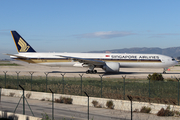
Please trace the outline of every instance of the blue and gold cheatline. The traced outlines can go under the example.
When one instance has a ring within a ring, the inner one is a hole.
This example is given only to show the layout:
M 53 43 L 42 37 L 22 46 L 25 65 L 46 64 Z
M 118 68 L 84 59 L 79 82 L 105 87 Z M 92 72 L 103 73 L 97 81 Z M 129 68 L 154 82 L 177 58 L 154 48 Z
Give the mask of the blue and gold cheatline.
M 11 31 L 11 33 L 13 37 L 16 47 L 18 52 L 36 52 L 22 37 L 15 31 Z

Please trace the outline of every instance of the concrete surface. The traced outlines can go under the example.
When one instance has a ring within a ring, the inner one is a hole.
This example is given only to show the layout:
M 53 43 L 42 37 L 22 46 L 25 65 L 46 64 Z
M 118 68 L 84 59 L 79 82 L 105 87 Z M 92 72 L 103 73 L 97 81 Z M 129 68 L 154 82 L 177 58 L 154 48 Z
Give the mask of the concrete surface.
M 107 101 L 112 100 L 114 104 L 114 111 L 112 111 L 110 112 L 122 111 L 120 112 L 124 111 L 124 115 L 126 113 L 130 113 L 128 112 L 131 111 L 130 101 L 124 100 L 118 100 L 110 99 L 100 98 L 90 97 L 89 100 L 89 104 L 92 110 L 93 108 L 94 110 L 93 106 L 92 101 L 95 100 L 99 102 L 103 108 L 99 109 L 101 110 L 110 110 L 108 109 L 107 109 L 106 104 Z M 140 109 L 144 106 L 152 108 L 151 113 L 155 114 L 162 108 L 166 109 L 168 105 L 162 104 L 149 103 L 141 102 L 137 102 L 133 101 L 133 112 L 136 108 L 137 109 L 140 111 Z M 87 106 L 88 102 L 88 101 L 87 97 L 81 96 L 67 95 L 59 94 L 55 94 L 54 97 L 54 99 L 58 99 L 61 97 L 72 98 L 73 100 L 73 105 L 78 106 Z M 52 101 L 52 95 L 51 93 L 37 92 L 25 91 L 25 95 L 28 94 L 30 94 L 30 98 L 35 100 L 39 100 L 36 105 L 38 105 L 40 104 L 39 101 L 43 100 L 43 99 L 47 101 Z M 1 94 L 2 92 L 3 97 L 7 99 L 8 98 L 3 96 L 11 96 L 11 93 L 14 93 L 14 97 L 21 97 L 22 95 L 22 90 L 4 89 L 3 88 Z M 178 111 L 180 110 L 180 106 L 174 106 L 172 105 L 170 106 L 171 110 L 175 110 Z M 101 113 L 96 113 L 98 114 L 94 116 L 99 116 L 97 115 L 103 116 L 103 113 L 99 112 Z M 129 115 L 128 114 L 126 115 L 125 120 L 127 116 L 128 120 L 129 119 Z M 154 118 L 156 118 L 156 115 L 154 115 Z M 174 119 L 176 118 L 174 117 L 170 117 Z M 178 119 L 180 119 L 179 117 L 175 117 Z M 113 117 L 112 115 L 109 116 Z M 79 113 L 80 111 L 82 112 L 80 109 Z M 70 116 L 72 116 L 71 113 Z M 147 116 L 149 116 L 148 113 Z M 84 110 L 82 111 L 85 112 Z M 143 113 L 139 114 L 140 115 Z M 14 99 L 16 98 L 12 98 Z M 107 115 L 106 113 L 105 115 Z M 169 116 L 168 118 L 170 118 Z M 84 114 L 86 113 L 83 113 Z M 115 115 L 116 117 L 116 114 Z
M 104 77 L 109 78 L 122 78 L 122 75 L 126 75 L 126 78 L 139 79 L 147 79 L 148 74 L 151 74 L 155 72 L 160 73 L 162 73 L 163 69 L 149 68 L 120 68 L 120 72 L 117 74 L 104 74 L 104 72 L 102 69 L 98 68 L 97 69 L 98 73 L 96 74 L 86 74 L 85 71 L 89 68 L 73 67 L 52 67 L 44 66 L 36 64 L 29 64 L 25 62 L 17 61 L 11 61 L 14 63 L 20 64 L 23 66 L 1 66 L 0 69 L 0 75 L 4 75 L 3 71 L 8 71 L 7 74 L 8 75 L 17 75 L 16 72 L 17 71 L 21 71 L 20 75 L 30 76 L 29 72 L 33 71 L 34 72 L 33 76 L 45 76 L 44 72 L 48 72 L 51 73 L 47 76 L 57 76 L 61 77 L 61 74 L 59 73 L 66 73 L 65 77 L 79 77 L 79 74 L 84 74 L 83 77 L 98 78 L 99 78 L 99 75 L 104 75 Z M 175 76 L 176 77 L 180 77 L 180 66 L 177 66 L 169 68 L 171 70 L 166 72 L 168 73 L 162 75 L 165 78 L 171 78 Z
M 36 117 L 25 115 L 19 114 L 15 114 L 11 112 L 8 112 L 0 111 L 0 118 L 14 118 L 14 120 L 40 120 L 43 118 Z
M 55 108 L 54 109 L 55 120 L 86 120 L 87 118 L 87 106 L 77 105 L 73 105 L 56 103 L 54 105 Z M 130 120 L 131 118 L 131 113 L 128 111 L 115 110 L 102 108 L 98 108 L 90 107 L 89 111 L 90 113 L 90 119 L 97 120 Z M 42 113 L 44 116 L 46 112 L 47 113 L 51 120 L 52 116 L 52 108 L 51 110 L 52 105 L 51 102 L 45 101 L 41 101 L 37 100 L 27 99 L 29 104 L 30 104 L 32 110 L 35 115 L 35 117 L 42 117 Z M 1 100 L 0 109 L 7 112 L 13 112 L 20 98 L 16 97 L 12 97 L 2 96 Z M 179 117 L 159 117 L 155 115 L 151 114 L 139 113 L 133 113 L 133 120 L 179 120 Z M 22 114 L 23 112 L 22 100 L 15 113 Z M 25 110 L 26 108 L 25 113 L 27 115 L 32 115 L 26 103 Z

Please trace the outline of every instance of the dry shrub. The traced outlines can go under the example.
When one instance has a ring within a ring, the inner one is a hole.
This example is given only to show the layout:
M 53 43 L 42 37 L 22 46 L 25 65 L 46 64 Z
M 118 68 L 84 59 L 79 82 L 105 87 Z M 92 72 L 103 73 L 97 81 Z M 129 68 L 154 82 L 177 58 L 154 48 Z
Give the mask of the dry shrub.
M 12 97 L 16 94 L 14 93 L 10 93 L 9 97 L 10 96 Z
M 106 106 L 111 109 L 114 109 L 114 105 L 112 100 L 108 100 L 110 101 L 107 101 Z
M 169 105 L 166 109 L 162 108 L 161 109 L 157 114 L 157 116 L 174 116 L 174 112 L 172 111 L 170 111 L 170 107 Z
M 178 111 L 173 111 L 175 115 L 176 116 L 180 116 L 180 112 Z
M 92 103 L 94 107 L 97 107 L 98 103 L 96 100 L 93 100 Z
M 136 109 L 132 112 L 140 112 L 138 111 L 140 110 Z
M 41 98 L 41 101 L 45 101 L 44 97 L 42 100 Z
M 72 104 L 73 99 L 71 98 L 64 98 L 64 101 L 62 101 L 66 104 Z
M 28 98 L 30 98 L 31 94 L 32 93 L 27 93 L 26 96 Z
M 98 102 L 99 101 L 93 100 L 92 103 L 94 107 L 98 108 L 102 108 L 102 104 L 101 106 Z
M 63 103 L 63 99 L 65 98 L 61 97 L 59 98 L 61 99 L 55 99 L 55 102 L 58 103 Z
M 150 107 L 143 106 L 140 111 L 140 112 L 145 113 L 150 113 L 151 109 Z
M 171 99 L 169 100 L 171 104 L 176 105 L 177 101 L 173 99 Z
M 55 102 L 59 103 L 72 104 L 73 99 L 71 98 L 60 97 L 60 99 L 55 99 Z
M 137 101 L 141 102 L 141 97 L 139 96 L 134 96 L 133 98 L 137 99 Z
M 163 74 L 156 73 L 151 74 L 153 75 L 149 74 L 147 77 L 148 79 L 158 81 L 163 81 L 164 79 L 162 75 Z

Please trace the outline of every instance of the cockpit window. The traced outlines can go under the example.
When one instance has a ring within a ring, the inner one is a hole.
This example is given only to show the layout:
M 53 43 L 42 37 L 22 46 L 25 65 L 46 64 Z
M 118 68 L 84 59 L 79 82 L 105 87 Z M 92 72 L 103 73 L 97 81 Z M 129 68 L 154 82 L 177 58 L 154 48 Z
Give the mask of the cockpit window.
M 175 61 L 174 57 L 173 59 L 172 57 L 172 61 Z

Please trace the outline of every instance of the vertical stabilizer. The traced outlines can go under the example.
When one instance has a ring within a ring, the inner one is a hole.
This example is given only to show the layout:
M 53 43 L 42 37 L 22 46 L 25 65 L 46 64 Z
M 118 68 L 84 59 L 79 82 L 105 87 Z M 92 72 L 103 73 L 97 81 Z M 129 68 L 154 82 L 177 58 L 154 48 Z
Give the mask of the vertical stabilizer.
M 13 38 L 18 52 L 36 52 L 22 37 L 15 31 L 11 31 L 12 36 Z

